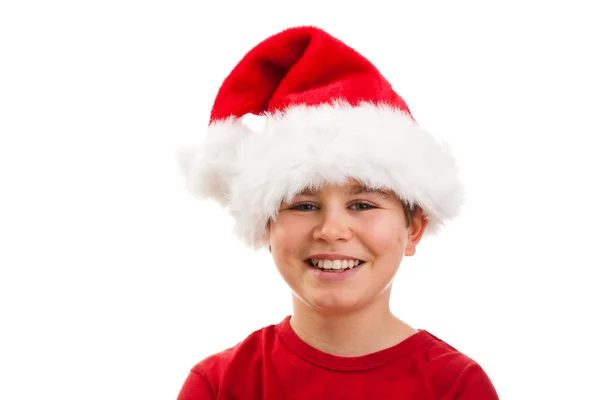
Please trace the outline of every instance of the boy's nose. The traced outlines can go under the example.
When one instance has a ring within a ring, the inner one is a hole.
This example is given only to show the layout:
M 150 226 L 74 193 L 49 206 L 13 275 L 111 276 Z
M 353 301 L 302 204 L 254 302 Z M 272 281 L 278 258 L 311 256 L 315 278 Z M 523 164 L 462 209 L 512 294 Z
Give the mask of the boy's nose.
M 350 228 L 349 222 L 342 212 L 328 212 L 323 214 L 323 217 L 319 225 L 313 230 L 313 239 L 318 240 L 323 240 L 331 243 L 339 241 L 348 241 L 352 236 L 352 232 Z

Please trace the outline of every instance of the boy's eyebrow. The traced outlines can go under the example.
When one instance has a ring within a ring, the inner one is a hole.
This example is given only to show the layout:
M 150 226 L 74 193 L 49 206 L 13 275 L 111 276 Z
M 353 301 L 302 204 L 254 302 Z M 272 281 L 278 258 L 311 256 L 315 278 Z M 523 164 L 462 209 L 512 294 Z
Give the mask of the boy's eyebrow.
M 370 193 L 378 195 L 385 198 L 391 198 L 392 196 L 386 191 L 382 189 L 375 188 L 371 188 L 361 185 L 354 185 L 349 189 L 349 194 L 353 195 L 357 195 L 366 193 Z
M 298 195 L 305 195 L 307 196 L 314 195 L 316 192 L 313 188 L 309 187 L 307 187 L 298 193 Z
M 365 187 L 367 186 L 357 184 L 350 187 L 347 194 L 353 195 L 357 195 L 367 193 L 375 194 L 388 199 L 392 197 L 388 192 L 382 189 L 373 188 Z M 308 187 L 302 190 L 298 195 L 307 195 L 305 196 L 315 195 L 316 191 L 314 188 Z

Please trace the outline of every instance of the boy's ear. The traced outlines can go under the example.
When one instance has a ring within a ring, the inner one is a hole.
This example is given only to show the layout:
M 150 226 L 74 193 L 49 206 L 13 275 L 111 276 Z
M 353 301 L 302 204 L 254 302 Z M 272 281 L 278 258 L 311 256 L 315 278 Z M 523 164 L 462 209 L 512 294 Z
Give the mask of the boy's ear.
M 416 246 L 420 241 L 425 231 L 428 224 L 428 221 L 423 212 L 420 206 L 415 212 L 415 214 L 408 229 L 408 234 L 406 247 L 405 252 L 405 256 L 413 256 L 416 252 Z

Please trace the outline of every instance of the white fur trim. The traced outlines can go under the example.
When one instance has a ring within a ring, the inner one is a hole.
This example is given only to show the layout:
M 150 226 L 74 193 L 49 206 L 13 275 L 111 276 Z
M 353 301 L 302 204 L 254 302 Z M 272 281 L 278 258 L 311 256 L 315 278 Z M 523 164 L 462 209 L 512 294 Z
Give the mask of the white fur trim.
M 237 173 L 237 151 L 240 144 L 246 138 L 251 137 L 252 131 L 238 120 L 232 117 L 212 124 L 207 130 L 203 144 L 186 147 L 179 151 L 178 156 L 179 165 L 184 176 L 187 189 L 193 194 L 202 199 L 210 198 L 215 200 L 224 207 L 230 202 L 231 194 L 231 180 Z
M 225 137 L 209 141 L 210 148 L 195 156 L 188 178 L 188 187 L 201 188 L 228 208 L 236 220 L 236 232 L 250 247 L 259 248 L 267 245 L 267 222 L 276 216 L 281 202 L 292 197 L 305 187 L 317 187 L 326 183 L 342 183 L 349 178 L 354 178 L 369 186 L 391 189 L 410 204 L 419 204 L 429 221 L 428 232 L 433 234 L 446 221 L 458 215 L 463 199 L 463 190 L 458 180 L 458 168 L 448 146 L 420 128 L 407 114 L 389 106 L 364 103 L 356 107 L 339 102 L 314 107 L 297 106 L 280 113 L 267 115 L 265 128 L 259 132 L 240 131 L 240 121 L 228 120 L 210 129 L 220 131 Z M 226 125 L 232 130 L 227 134 Z M 210 132 L 213 137 L 220 133 Z M 202 184 L 198 179 L 207 179 Z

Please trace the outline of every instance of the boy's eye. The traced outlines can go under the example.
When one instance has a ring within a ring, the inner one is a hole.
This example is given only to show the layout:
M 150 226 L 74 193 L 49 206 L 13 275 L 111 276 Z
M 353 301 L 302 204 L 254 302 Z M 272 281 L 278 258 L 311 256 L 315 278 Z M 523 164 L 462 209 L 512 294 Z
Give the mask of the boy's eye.
M 301 211 L 312 211 L 316 209 L 317 208 L 313 205 L 308 203 L 302 203 L 304 204 L 299 204 L 292 207 L 291 208 L 291 209 Z
M 376 207 L 368 203 L 360 202 L 357 203 L 355 203 L 350 207 L 356 210 L 362 211 L 363 210 L 368 210 Z
M 301 203 L 290 207 L 291 210 L 304 211 L 314 211 L 318 209 L 318 207 L 312 204 L 308 203 Z M 359 211 L 370 210 L 376 207 L 368 203 L 362 202 L 358 202 L 351 205 L 350 208 Z

